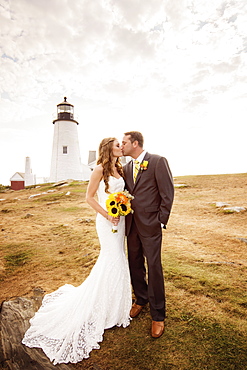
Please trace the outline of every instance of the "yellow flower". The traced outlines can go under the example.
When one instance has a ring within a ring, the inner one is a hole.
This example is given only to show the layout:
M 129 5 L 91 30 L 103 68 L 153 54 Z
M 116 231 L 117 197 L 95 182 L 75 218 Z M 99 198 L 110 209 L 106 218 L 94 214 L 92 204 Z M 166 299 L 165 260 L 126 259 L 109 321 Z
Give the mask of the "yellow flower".
M 112 193 L 111 195 L 110 193 L 106 201 L 106 205 L 107 209 L 109 207 L 111 207 L 117 204 L 115 197 L 115 194 L 117 193 Z
M 119 211 L 117 206 L 115 205 L 108 208 L 108 214 L 113 217 L 118 217 L 119 215 Z
M 108 214 L 113 217 L 124 216 L 125 216 L 131 212 L 132 214 L 133 212 L 132 208 L 131 210 L 131 205 L 130 201 L 134 198 L 126 189 L 125 191 L 113 193 L 109 195 L 106 201 L 106 206 Z M 113 225 L 112 232 L 116 233 L 117 231 L 117 227 Z
M 120 215 L 124 216 L 128 215 L 131 211 L 130 204 L 128 201 L 126 204 L 122 203 L 123 204 L 119 204 L 120 211 Z
M 131 208 L 130 200 L 134 198 L 128 191 L 122 191 L 124 192 L 120 192 L 109 194 L 109 195 L 106 201 L 106 207 L 109 215 L 113 217 L 124 216 L 125 216 L 131 212 L 133 212 Z
M 140 165 L 140 169 L 141 171 L 146 170 L 147 170 L 148 165 L 148 161 L 146 160 L 144 160 Z
M 112 193 L 111 195 L 110 193 L 106 201 L 106 207 L 109 215 L 113 217 L 118 217 L 119 214 L 117 201 L 116 201 L 115 197 L 116 193 Z

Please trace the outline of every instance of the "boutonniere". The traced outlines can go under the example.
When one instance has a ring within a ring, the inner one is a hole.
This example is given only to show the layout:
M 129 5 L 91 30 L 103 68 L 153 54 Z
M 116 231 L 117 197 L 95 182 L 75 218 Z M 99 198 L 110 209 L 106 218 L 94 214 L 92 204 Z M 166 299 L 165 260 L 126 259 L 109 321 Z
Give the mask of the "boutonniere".
M 140 170 L 143 171 L 147 170 L 148 165 L 148 161 L 146 160 L 144 160 L 140 165 Z

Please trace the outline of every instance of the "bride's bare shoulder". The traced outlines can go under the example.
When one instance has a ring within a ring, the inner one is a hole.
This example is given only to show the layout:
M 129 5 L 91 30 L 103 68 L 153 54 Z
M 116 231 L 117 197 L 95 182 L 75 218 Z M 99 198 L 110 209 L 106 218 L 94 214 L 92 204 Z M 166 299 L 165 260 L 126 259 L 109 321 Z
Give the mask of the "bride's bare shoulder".
M 94 169 L 94 173 L 95 172 L 98 174 L 103 174 L 103 168 L 102 164 L 98 164 L 100 165 L 96 165 Z
M 102 164 L 98 164 L 100 165 L 96 165 L 93 170 L 91 177 L 91 178 L 96 179 L 97 179 L 101 180 L 103 176 L 103 168 Z

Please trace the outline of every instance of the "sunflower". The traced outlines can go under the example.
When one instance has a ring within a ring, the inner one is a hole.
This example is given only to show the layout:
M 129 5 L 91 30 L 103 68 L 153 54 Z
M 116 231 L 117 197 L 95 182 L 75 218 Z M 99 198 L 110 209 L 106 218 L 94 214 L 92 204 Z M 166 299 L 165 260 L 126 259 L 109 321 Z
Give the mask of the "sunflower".
M 119 204 L 120 214 L 120 215 L 124 216 L 128 215 L 131 211 L 130 204 L 128 201 L 125 205 L 124 203 Z
M 117 203 L 115 199 L 114 194 L 110 194 L 107 200 L 106 201 L 106 205 L 107 209 L 113 207 L 113 206 L 117 206 Z
M 117 206 L 115 205 L 111 206 L 108 208 L 108 214 L 113 217 L 118 217 L 119 215 L 119 210 Z
M 118 209 L 118 205 L 115 199 L 115 195 L 111 193 L 106 201 L 106 207 L 109 215 L 113 217 L 118 217 L 119 210 Z

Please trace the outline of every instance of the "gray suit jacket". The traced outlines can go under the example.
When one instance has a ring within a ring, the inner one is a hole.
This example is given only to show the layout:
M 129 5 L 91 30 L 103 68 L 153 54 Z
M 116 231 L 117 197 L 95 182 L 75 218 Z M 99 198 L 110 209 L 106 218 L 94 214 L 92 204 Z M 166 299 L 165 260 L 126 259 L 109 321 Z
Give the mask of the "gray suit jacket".
M 167 224 L 172 206 L 174 195 L 174 188 L 172 175 L 166 158 L 157 155 L 146 153 L 144 160 L 149 162 L 146 170 L 140 170 L 134 184 L 133 177 L 133 162 L 131 161 L 124 166 L 125 183 L 126 188 L 134 197 L 131 203 L 134 213 L 126 216 L 126 235 L 128 235 L 130 230 L 131 224 L 134 218 L 139 233 L 144 236 L 152 236 L 160 232 L 161 228 L 161 223 L 165 225 Z

